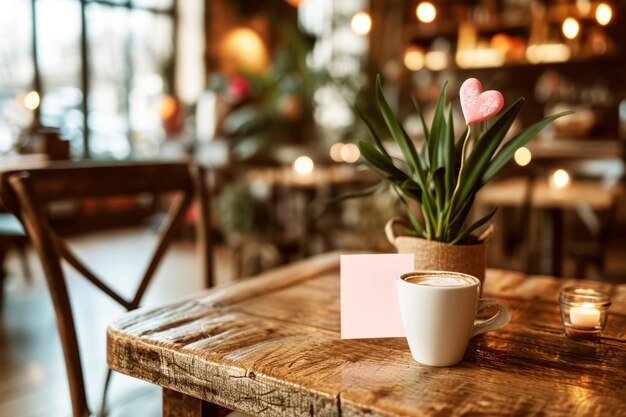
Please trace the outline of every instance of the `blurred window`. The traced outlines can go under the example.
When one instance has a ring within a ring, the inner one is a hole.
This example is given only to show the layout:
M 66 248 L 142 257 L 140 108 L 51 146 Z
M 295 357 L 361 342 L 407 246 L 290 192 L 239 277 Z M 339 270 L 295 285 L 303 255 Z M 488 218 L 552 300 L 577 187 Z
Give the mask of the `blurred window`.
M 131 156 L 140 157 L 153 155 L 165 136 L 159 111 L 163 98 L 173 90 L 174 0 L 92 0 L 85 3 L 79 0 L 12 0 L 3 5 L 3 11 L 0 15 L 0 153 L 9 150 L 33 122 L 35 111 L 29 108 L 36 102 L 39 112 L 39 125 L 59 128 L 63 138 L 70 140 L 74 156 L 84 156 L 82 102 L 81 7 L 85 7 L 88 67 L 88 113 L 89 138 L 88 149 L 91 157 L 123 159 Z M 36 4 L 36 28 L 32 26 L 32 3 Z M 36 89 L 37 80 L 41 81 L 38 95 L 27 95 Z M 33 54 L 33 35 L 36 40 L 37 53 L 36 60 Z
M 32 40 L 31 7 L 30 1 L 24 0 L 14 0 L 2 3 L 2 13 L 0 13 L 0 152 L 7 152 L 13 147 L 19 138 L 21 130 L 31 124 L 33 115 L 32 111 L 25 107 L 25 99 L 27 94 L 32 88 L 33 75 L 34 71 L 32 57 Z

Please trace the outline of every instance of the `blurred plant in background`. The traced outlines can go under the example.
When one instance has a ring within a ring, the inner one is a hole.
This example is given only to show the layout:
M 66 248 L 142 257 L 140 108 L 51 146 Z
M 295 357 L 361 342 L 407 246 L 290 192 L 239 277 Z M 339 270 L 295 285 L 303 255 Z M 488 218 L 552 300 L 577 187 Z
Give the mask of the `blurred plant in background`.
M 219 93 L 224 101 L 230 104 L 231 109 L 222 120 L 218 130 L 223 135 L 228 138 L 233 157 L 237 160 L 255 160 L 261 162 L 274 162 L 278 160 L 277 152 L 283 145 L 294 145 L 302 147 L 316 147 L 316 132 L 312 114 L 312 99 L 316 88 L 326 80 L 326 74 L 322 71 L 314 71 L 307 66 L 306 59 L 312 48 L 313 42 L 298 30 L 285 24 L 277 23 L 282 39 L 282 45 L 278 48 L 268 69 L 258 74 L 243 71 L 236 75 L 228 77 L 223 74 L 215 74 L 209 82 L 209 88 Z
M 384 234 L 384 227 L 390 217 L 400 216 L 402 212 L 402 208 L 397 199 L 390 189 L 384 189 L 379 192 L 362 198 L 346 200 L 343 204 L 342 217 L 343 224 L 347 227 L 350 233 L 342 229 L 340 247 L 345 248 L 368 250 L 390 250 L 391 248 Z

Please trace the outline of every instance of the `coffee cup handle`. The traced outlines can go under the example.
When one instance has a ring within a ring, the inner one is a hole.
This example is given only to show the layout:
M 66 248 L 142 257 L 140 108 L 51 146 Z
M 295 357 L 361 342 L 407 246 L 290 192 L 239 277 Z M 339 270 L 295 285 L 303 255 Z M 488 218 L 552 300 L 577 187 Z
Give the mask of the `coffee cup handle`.
M 483 322 L 474 325 L 472 337 L 486 332 L 500 328 L 506 325 L 510 322 L 511 314 L 510 310 L 507 305 L 499 301 L 488 299 L 479 299 L 477 312 L 491 305 L 498 305 L 499 307 L 498 311 L 495 315 Z

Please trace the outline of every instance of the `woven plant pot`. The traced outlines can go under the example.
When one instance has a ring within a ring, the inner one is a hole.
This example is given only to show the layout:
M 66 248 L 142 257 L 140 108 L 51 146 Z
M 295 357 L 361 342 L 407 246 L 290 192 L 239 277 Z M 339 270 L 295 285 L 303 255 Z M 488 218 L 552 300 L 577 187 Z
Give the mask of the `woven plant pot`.
M 451 245 L 446 243 L 408 236 L 396 235 L 396 226 L 411 227 L 399 219 L 394 218 L 389 220 L 385 227 L 386 236 L 391 244 L 397 249 L 398 253 L 413 253 L 415 257 L 415 271 L 429 270 L 458 272 L 474 276 L 481 281 L 481 292 L 486 270 L 486 259 L 487 241 L 491 234 L 482 234 L 480 243 L 468 245 Z

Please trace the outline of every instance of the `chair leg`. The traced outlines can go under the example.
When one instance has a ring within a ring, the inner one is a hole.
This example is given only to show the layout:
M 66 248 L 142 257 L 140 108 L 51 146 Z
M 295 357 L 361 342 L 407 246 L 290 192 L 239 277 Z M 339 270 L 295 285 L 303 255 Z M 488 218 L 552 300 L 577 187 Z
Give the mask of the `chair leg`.
M 107 366 L 107 374 L 105 382 L 102 396 L 101 401 L 100 408 L 97 415 L 99 417 L 105 417 L 106 415 L 107 410 L 106 410 L 108 390 L 113 371 L 109 368 Z
M 32 273 L 28 262 L 27 245 L 26 243 L 20 243 L 15 246 L 20 262 L 23 275 L 26 281 L 30 284 L 33 282 Z
M 0 315 L 1 317 L 3 312 L 4 306 L 4 283 L 6 275 L 6 272 L 4 268 L 4 264 L 6 252 L 5 248 L 0 248 Z

